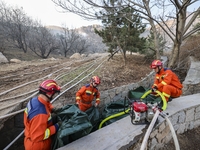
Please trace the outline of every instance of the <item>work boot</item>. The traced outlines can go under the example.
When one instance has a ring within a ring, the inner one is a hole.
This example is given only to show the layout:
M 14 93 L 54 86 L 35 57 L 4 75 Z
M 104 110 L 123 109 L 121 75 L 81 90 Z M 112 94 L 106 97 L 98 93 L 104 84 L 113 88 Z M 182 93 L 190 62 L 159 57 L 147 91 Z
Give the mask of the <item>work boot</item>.
M 170 97 L 169 96 L 168 102 L 171 102 L 173 99 Z

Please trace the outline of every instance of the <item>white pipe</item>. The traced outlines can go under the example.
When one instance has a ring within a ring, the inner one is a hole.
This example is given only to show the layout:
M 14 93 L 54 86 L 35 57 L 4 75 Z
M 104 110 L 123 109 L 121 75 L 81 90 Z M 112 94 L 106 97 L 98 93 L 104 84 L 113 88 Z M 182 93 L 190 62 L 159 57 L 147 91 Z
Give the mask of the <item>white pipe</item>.
M 169 117 L 165 117 L 165 118 L 169 125 L 170 129 L 171 130 L 173 139 L 175 144 L 175 148 L 176 150 L 180 150 L 179 143 L 174 129 L 172 124 L 168 118 Z
M 149 136 L 150 136 L 150 132 L 151 132 L 160 112 L 159 110 L 156 110 L 156 112 L 146 133 L 141 146 L 140 150 L 145 150 Z M 175 144 L 175 148 L 176 150 L 180 150 L 180 148 L 178 140 L 174 129 L 172 124 L 168 118 L 168 117 L 161 113 L 161 116 L 164 117 L 169 125 L 170 129 L 171 130 L 173 139 Z
M 140 150 L 145 150 L 149 136 L 151 132 L 158 117 L 160 112 L 159 110 L 156 110 L 156 112 L 153 118 L 153 119 L 150 124 L 148 128 L 142 143 Z

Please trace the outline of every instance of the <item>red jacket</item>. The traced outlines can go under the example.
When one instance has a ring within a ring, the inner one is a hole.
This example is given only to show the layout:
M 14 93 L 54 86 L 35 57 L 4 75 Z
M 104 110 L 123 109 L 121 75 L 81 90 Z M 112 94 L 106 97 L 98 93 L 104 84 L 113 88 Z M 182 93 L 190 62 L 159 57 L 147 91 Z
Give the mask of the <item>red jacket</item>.
M 53 125 L 52 120 L 51 113 L 52 107 L 51 103 L 48 102 L 44 100 L 40 97 L 35 97 L 29 101 L 25 110 L 24 115 L 25 134 L 24 145 L 26 150 L 49 150 L 51 146 L 51 140 L 50 136 L 54 134 L 55 134 L 58 129 L 58 125 L 57 124 Z

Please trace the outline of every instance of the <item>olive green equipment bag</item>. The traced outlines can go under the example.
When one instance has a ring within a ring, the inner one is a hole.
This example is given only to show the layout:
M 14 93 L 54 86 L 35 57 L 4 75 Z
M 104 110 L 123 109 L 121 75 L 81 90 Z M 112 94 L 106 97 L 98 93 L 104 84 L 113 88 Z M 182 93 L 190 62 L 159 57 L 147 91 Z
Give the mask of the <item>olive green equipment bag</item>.
M 57 110 L 56 114 L 57 120 L 57 121 L 61 120 L 62 122 L 62 123 L 58 131 L 54 136 L 52 142 L 51 149 L 54 150 L 65 145 L 82 137 L 89 134 L 92 131 L 93 127 L 86 112 L 81 111 L 75 104 L 73 105 L 67 105 Z
M 128 98 L 131 100 L 141 100 L 141 98 L 147 91 L 148 91 L 150 90 L 141 86 L 137 88 L 129 91 L 128 94 Z M 151 103 L 162 102 L 162 98 L 158 95 L 148 94 L 150 95 L 148 95 L 143 99 L 142 100 L 144 103 L 148 103 L 146 102 Z

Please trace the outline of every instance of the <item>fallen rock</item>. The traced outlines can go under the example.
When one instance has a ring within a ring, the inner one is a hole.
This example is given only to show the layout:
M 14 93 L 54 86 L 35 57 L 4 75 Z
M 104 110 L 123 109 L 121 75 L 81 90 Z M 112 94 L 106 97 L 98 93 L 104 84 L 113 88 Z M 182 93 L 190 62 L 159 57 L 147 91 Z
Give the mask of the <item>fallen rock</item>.
M 78 53 L 74 53 L 70 58 L 71 59 L 80 59 L 81 57 L 82 56 Z
M 0 63 L 8 63 L 8 61 L 6 57 L 0 52 Z
M 22 61 L 18 59 L 10 59 L 10 62 L 13 63 L 20 63 Z

